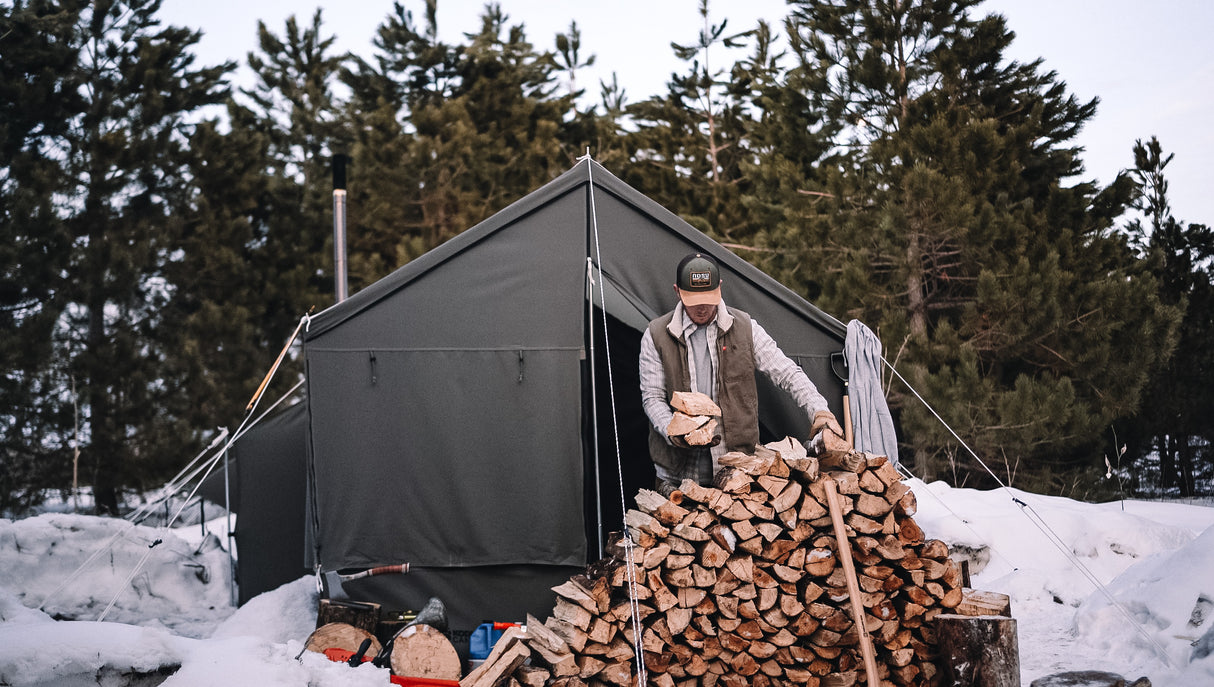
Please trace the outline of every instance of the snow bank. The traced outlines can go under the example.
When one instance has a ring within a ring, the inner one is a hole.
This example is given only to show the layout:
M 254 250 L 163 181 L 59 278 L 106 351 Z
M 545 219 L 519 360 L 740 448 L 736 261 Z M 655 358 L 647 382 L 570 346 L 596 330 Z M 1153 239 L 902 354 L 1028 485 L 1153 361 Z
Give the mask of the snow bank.
M 250 600 L 217 628 L 212 635 L 213 640 L 237 637 L 253 637 L 269 643 L 284 644 L 294 639 L 306 638 L 316 627 L 317 611 L 319 600 L 315 579 L 307 576 L 260 595 Z
M 26 615 L 0 625 L 0 684 L 22 687 L 29 685 L 67 685 L 107 671 L 112 674 L 133 673 L 152 673 L 164 667 L 175 667 L 188 654 L 192 640 L 176 637 L 162 630 L 110 622 L 56 622 L 44 614 L 32 612 L 42 618 Z M 14 600 L 13 595 L 5 593 L 0 598 L 0 605 L 9 605 L 2 599 Z
M 1018 627 L 1022 683 L 1056 672 L 1097 669 L 1114 671 L 1131 680 L 1148 675 L 1154 684 L 1179 686 L 1214 685 L 1214 656 L 1190 663 L 1193 641 L 1214 622 L 1180 633 L 1201 597 L 1214 598 L 1214 508 L 1135 501 L 1089 504 L 1063 498 L 1037 495 L 1010 488 L 985 491 L 952 488 L 941 482 L 926 483 L 911 481 L 920 508 L 915 520 L 929 537 L 979 550 L 978 558 L 987 562 L 971 574 L 973 587 L 1009 594 Z
M 1129 663 L 1146 663 L 1165 654 L 1171 667 L 1184 669 L 1178 684 L 1197 685 L 1214 685 L 1214 656 L 1207 654 L 1204 658 L 1190 663 L 1194 653 L 1193 645 L 1214 627 L 1214 545 L 1214 527 L 1210 527 L 1194 540 L 1176 550 L 1154 555 L 1130 567 L 1106 587 L 1108 593 L 1093 594 L 1084 601 L 1074 618 L 1078 635 L 1098 649 Z
M 55 618 L 69 620 L 98 620 L 113 599 L 115 603 L 104 619 L 108 621 L 159 627 L 183 636 L 204 637 L 221 620 L 231 614 L 229 558 L 213 534 L 194 546 L 177 535 L 176 530 L 138 526 L 120 519 L 64 514 L 50 514 L 14 521 L 0 519 L 0 588 L 12 590 L 26 607 L 40 608 Z

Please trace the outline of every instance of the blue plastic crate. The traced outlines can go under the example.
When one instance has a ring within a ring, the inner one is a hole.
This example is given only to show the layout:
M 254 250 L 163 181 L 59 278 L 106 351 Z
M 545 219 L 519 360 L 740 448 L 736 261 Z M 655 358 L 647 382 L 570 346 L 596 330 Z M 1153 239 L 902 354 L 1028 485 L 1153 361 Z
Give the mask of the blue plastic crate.
M 506 629 L 518 625 L 514 623 L 491 623 L 480 624 L 472 633 L 470 639 L 470 659 L 475 660 L 483 660 L 487 658 L 496 643 L 501 637 Z

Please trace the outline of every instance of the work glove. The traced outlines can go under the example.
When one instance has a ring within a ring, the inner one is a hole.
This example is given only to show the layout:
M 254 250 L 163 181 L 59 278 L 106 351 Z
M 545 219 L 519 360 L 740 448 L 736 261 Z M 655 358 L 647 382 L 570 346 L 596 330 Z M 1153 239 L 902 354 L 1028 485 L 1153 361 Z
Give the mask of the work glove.
M 703 448 L 706 449 L 716 446 L 721 443 L 722 438 L 720 432 L 714 434 L 710 443 L 706 444 L 693 445 L 688 443 L 685 437 L 680 435 L 672 436 L 667 435 L 667 440 L 670 445 L 683 449 Z
M 821 433 L 814 434 L 810 440 L 803 442 L 803 444 L 809 456 L 821 456 L 825 449 L 823 437 Z
M 817 411 L 814 415 L 811 427 L 811 436 L 816 436 L 824 429 L 829 429 L 840 437 L 844 437 L 844 432 L 834 415 L 830 411 Z
M 673 436 L 668 435 L 667 438 L 668 443 L 672 446 L 683 449 L 690 449 L 693 447 L 685 440 L 684 436 L 679 435 Z

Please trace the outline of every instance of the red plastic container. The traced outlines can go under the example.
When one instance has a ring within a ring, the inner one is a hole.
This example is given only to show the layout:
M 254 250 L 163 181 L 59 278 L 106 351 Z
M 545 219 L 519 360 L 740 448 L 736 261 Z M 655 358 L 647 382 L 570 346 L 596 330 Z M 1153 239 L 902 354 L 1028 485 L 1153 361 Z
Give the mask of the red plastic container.
M 423 678 L 391 675 L 390 678 L 392 684 L 400 685 L 403 687 L 458 687 L 460 681 L 454 680 L 448 680 L 429 678 Z

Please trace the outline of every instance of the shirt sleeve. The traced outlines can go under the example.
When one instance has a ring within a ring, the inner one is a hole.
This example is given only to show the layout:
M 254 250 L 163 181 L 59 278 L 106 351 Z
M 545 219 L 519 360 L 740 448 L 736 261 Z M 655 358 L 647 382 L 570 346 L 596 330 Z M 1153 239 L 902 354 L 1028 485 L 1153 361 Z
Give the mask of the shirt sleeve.
M 806 413 L 811 422 L 816 412 L 828 410 L 828 403 L 802 369 L 782 352 L 772 337 L 752 318 L 751 322 L 753 335 L 755 362 L 756 369 L 762 372 L 777 386 L 787 392 Z
M 665 436 L 665 432 L 673 416 L 673 412 L 669 406 L 665 378 L 660 358 L 649 329 L 646 328 L 642 337 L 639 361 L 639 376 L 642 404 L 651 424 L 660 435 Z

